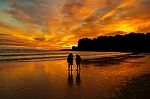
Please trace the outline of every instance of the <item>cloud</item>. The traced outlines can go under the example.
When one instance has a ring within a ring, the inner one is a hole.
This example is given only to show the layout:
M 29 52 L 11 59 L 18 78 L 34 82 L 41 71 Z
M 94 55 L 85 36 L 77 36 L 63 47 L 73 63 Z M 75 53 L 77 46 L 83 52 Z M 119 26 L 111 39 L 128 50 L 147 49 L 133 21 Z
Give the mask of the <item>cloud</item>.
M 35 40 L 40 41 L 45 41 L 45 38 L 34 38 Z
M 53 3 L 52 1 L 44 0 L 40 1 L 42 0 L 15 0 L 11 1 L 10 9 L 7 11 L 11 16 L 17 20 L 18 20 L 24 23 L 25 24 L 35 27 L 33 26 L 36 26 L 42 29 L 43 32 L 48 32 L 49 29 L 48 28 L 47 23 L 46 25 L 45 20 L 49 18 L 50 17 L 60 16 L 59 15 L 59 13 L 55 7 L 54 5 L 53 7 Z
M 0 1 L 3 5 L 3 7 L 1 3 L 0 18 L 0 35 L 6 39 L 1 41 L 1 43 L 10 45 L 15 45 L 21 46 L 21 44 L 25 46 L 43 47 L 48 45 L 55 48 L 69 47 L 69 46 L 77 44 L 78 39 L 85 37 L 89 37 L 93 38 L 102 35 L 108 35 L 123 34 L 131 32 L 150 32 L 150 10 L 149 8 L 150 4 L 150 0 L 8 0 Z M 12 42 L 7 42 L 12 39 Z

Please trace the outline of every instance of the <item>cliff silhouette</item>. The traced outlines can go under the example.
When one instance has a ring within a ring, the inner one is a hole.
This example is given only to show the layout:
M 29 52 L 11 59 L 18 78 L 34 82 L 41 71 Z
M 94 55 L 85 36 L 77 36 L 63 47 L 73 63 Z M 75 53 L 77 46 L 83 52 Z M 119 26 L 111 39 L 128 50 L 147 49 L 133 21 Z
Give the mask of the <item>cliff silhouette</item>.
M 107 36 L 100 36 L 96 38 L 91 39 L 89 38 L 83 38 L 79 39 L 78 43 L 78 47 L 74 46 L 72 48 L 73 51 L 111 51 L 128 52 L 150 52 L 150 33 L 145 33 L 147 34 L 141 33 L 130 33 L 128 34 L 123 35 Z

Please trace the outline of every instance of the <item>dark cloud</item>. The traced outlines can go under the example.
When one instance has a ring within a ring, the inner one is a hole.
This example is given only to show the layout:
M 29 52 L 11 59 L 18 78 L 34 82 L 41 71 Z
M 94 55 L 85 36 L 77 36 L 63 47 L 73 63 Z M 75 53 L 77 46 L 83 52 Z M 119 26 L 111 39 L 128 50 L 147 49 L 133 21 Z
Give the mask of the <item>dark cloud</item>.
M 51 2 L 47 0 L 13 0 L 12 2 L 11 0 L 10 10 L 7 11 L 11 16 L 17 20 L 18 20 L 26 24 L 35 25 L 39 26 L 43 31 L 44 32 L 48 32 L 49 29 L 48 28 L 47 24 L 45 22 L 46 19 L 50 17 L 55 17 L 53 16 L 57 14 L 57 12 L 53 6 L 52 2 Z
M 73 0 L 69 0 L 69 1 L 65 3 L 62 9 L 62 13 L 63 13 L 65 17 L 70 16 L 76 15 L 77 12 L 78 14 L 78 12 L 85 4 L 84 0 L 75 0 L 77 1 Z
M 34 38 L 35 40 L 40 41 L 45 41 L 45 38 Z
M 12 36 L 10 34 L 2 33 L 0 33 L 0 36 Z

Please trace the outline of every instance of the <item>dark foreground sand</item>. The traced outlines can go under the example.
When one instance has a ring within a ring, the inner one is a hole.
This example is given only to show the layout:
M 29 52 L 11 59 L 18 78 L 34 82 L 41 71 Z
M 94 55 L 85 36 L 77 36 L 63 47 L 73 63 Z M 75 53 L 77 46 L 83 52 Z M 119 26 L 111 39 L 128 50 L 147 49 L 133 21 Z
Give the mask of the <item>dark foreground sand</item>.
M 93 59 L 83 60 L 81 66 L 81 70 L 77 72 L 75 69 L 75 63 L 74 68 L 72 72 L 67 72 L 67 65 L 66 60 L 56 60 L 46 61 L 24 62 L 18 62 L 0 63 L 0 99 L 150 99 L 150 55 L 146 54 L 138 54 L 134 55 L 130 55 L 100 59 Z

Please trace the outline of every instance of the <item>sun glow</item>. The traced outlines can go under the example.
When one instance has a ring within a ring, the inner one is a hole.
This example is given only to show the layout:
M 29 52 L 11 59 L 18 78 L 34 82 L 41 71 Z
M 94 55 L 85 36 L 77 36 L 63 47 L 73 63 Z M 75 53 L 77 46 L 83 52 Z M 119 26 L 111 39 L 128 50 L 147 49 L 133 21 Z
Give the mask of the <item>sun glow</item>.
M 133 27 L 128 24 L 121 24 L 121 26 L 120 24 L 116 30 L 119 31 L 121 31 L 129 33 L 130 32 L 134 32 L 135 31 L 134 27 Z

